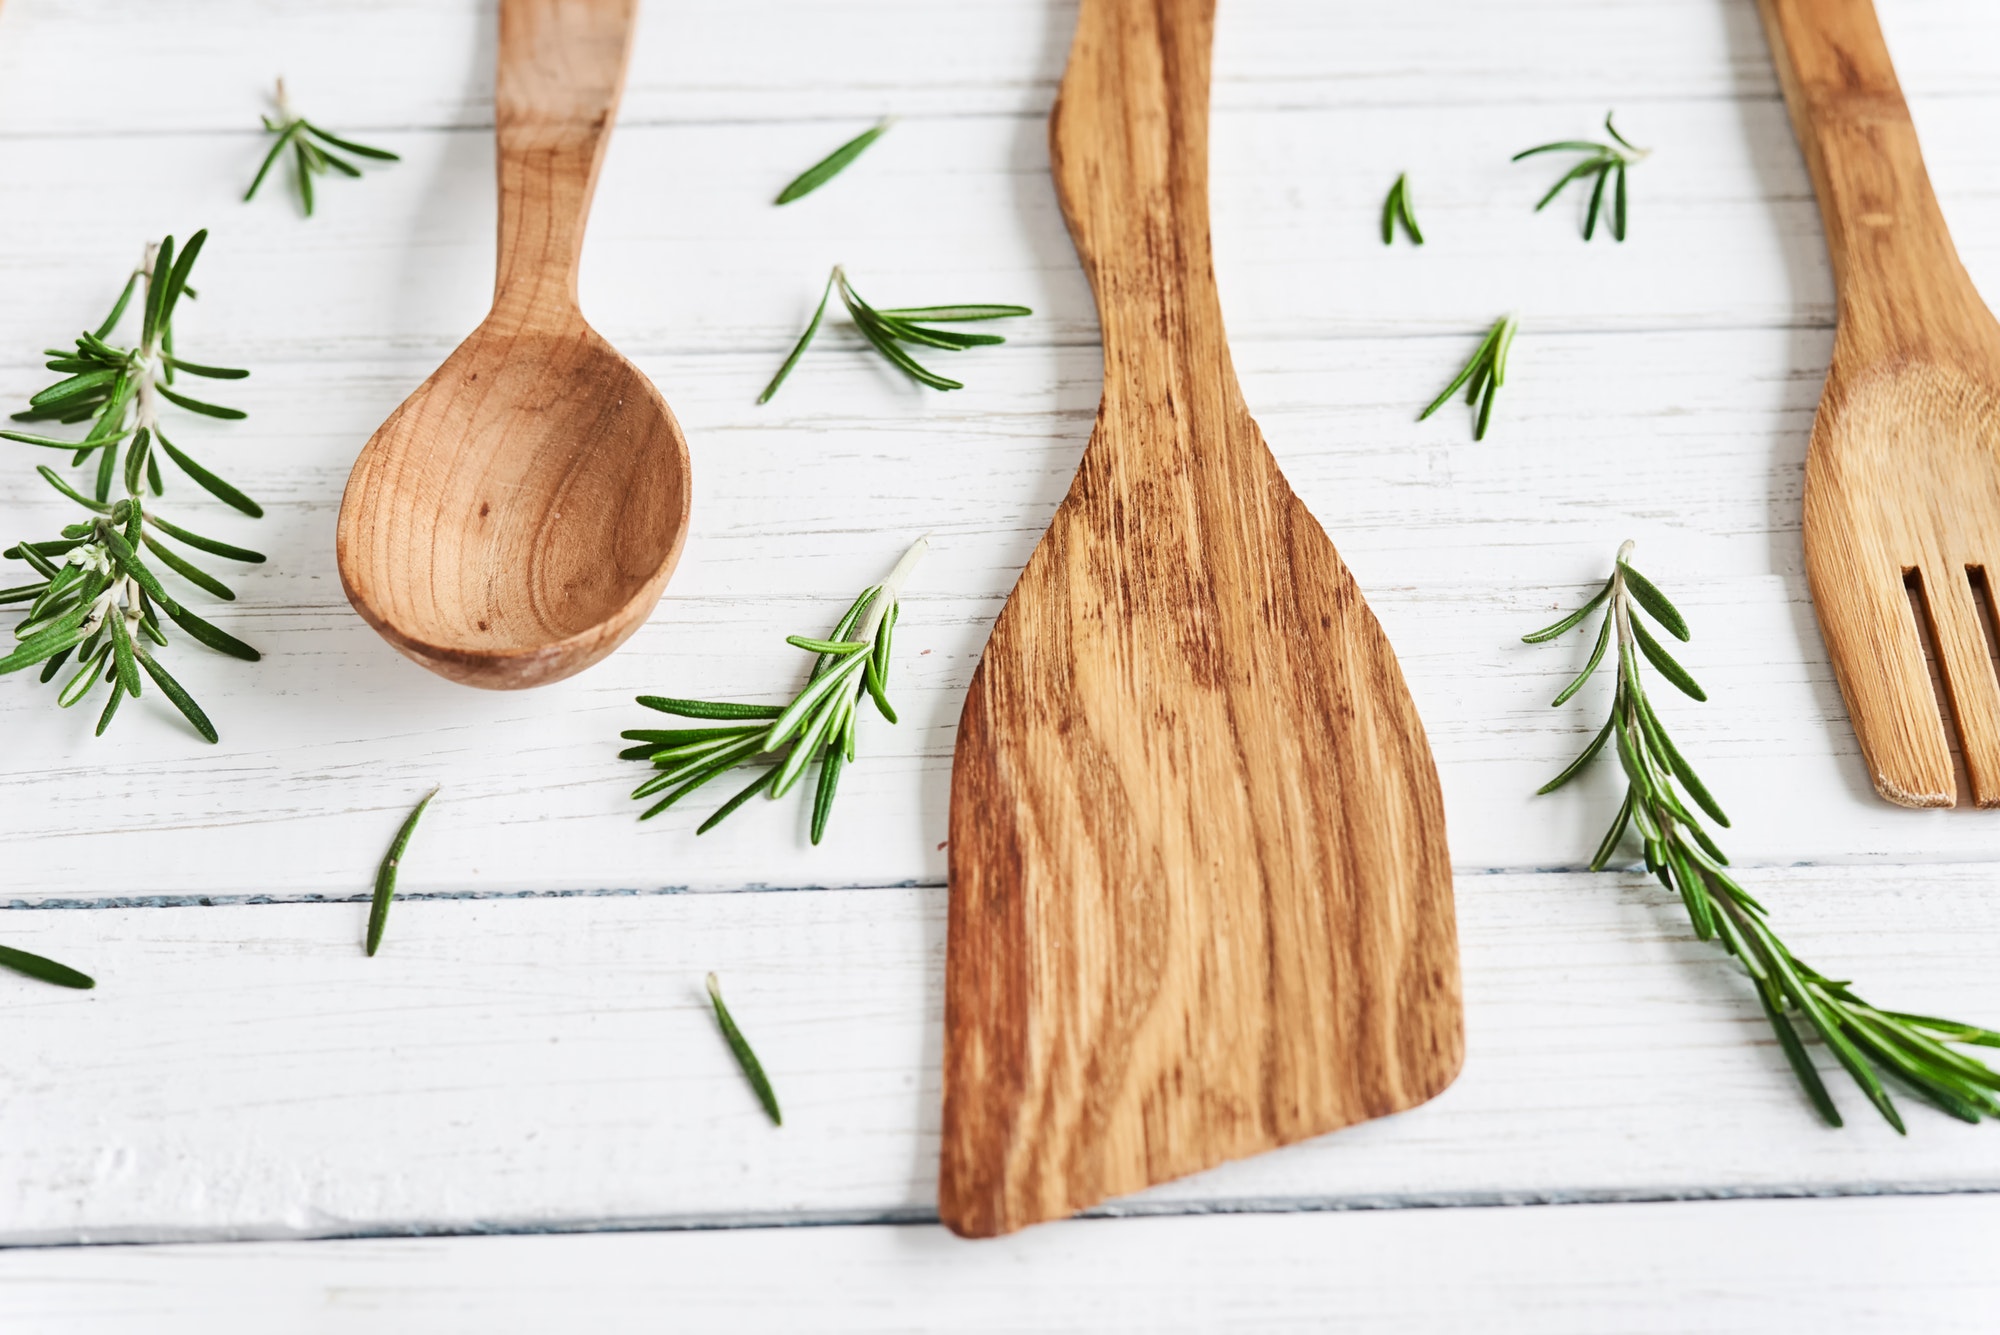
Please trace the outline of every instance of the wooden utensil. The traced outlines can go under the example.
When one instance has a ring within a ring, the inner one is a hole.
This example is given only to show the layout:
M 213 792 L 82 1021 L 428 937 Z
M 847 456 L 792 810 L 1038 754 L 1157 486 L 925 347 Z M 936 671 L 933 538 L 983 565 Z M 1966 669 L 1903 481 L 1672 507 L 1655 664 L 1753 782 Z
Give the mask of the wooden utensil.
M 396 648 L 433 671 L 481 688 L 521 688 L 564 678 L 598 661 L 636 630 L 654 608 L 678 557 L 687 527 L 690 481 L 687 448 L 672 414 L 652 383 L 587 324 L 577 304 L 577 273 L 589 205 L 624 79 L 636 0 L 502 0 L 496 102 L 500 202 L 496 296 L 486 320 L 384 424 L 363 449 L 348 482 L 338 522 L 337 555 L 344 588 L 357 611 Z
M 1914 807 L 1953 806 L 1957 788 L 1944 722 L 1932 687 L 1910 594 L 1919 594 L 1958 731 L 1974 800 L 1982 807 L 2000 806 L 2000 697 L 1980 603 L 1990 617 L 2000 566 L 2000 329 L 1961 265 L 1928 180 L 1916 135 L 1870 0 L 1759 0 L 1766 31 L 1818 197 L 1839 296 L 1835 348 L 1807 455 L 1804 536 L 1808 573 L 1822 631 L 1875 787 L 1889 801 Z
M 972 683 L 958 733 L 951 799 L 941 1217 L 961 1235 L 994 1235 L 1221 1162 L 1412 1106 L 1443 1090 L 1461 1065 L 1463 1039 L 1451 884 L 1438 782 L 1421 726 L 1388 643 L 1324 532 L 1292 492 L 1250 418 L 1232 370 L 1212 272 L 1207 208 L 1206 119 L 1214 0 L 1085 0 L 1050 130 L 1054 173 L 1074 241 L 1098 299 L 1104 351 L 1104 402 L 1074 483 L 1002 612 Z

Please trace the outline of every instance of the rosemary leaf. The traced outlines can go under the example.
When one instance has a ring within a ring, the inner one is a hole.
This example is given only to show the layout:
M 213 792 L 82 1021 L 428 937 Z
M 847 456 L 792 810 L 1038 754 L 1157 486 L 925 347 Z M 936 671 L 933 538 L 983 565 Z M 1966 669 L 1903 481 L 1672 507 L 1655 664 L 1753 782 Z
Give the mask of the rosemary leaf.
M 885 118 L 875 126 L 843 144 L 795 178 L 779 194 L 773 203 L 782 206 L 803 197 L 818 189 L 846 168 L 891 127 L 894 118 Z
M 1500 318 L 1490 329 L 1458 375 L 1418 416 L 1418 421 L 1426 420 L 1453 397 L 1460 389 L 1469 386 L 1468 401 L 1480 399 L 1475 416 L 1474 440 L 1483 440 L 1491 417 L 1495 390 L 1505 382 L 1508 355 L 1518 327 L 1518 316 L 1508 314 Z
M 378 162 L 400 161 L 398 154 L 336 136 L 292 112 L 283 78 L 276 81 L 275 98 L 278 118 L 263 117 L 264 130 L 277 136 L 244 195 L 244 203 L 252 200 L 275 164 L 290 150 L 293 163 L 293 185 L 305 216 L 314 214 L 315 200 L 313 178 L 331 169 L 354 179 L 363 173 L 353 164 L 325 151 L 321 143 Z M 194 374 L 202 373 L 186 367 Z
M 1517 162 L 1545 153 L 1572 152 L 1584 154 L 1538 201 L 1534 211 L 1541 211 L 1575 181 L 1593 179 L 1593 185 L 1586 208 L 1582 237 L 1591 241 L 1604 208 L 1607 185 L 1613 186 L 1613 198 L 1609 213 L 1610 230 L 1615 241 L 1624 242 L 1627 234 L 1627 169 L 1648 156 L 1651 150 L 1639 149 L 1617 131 L 1609 113 L 1604 126 L 1614 143 L 1580 140 L 1565 140 L 1542 144 L 1515 154 L 1511 161 Z
M 67 988 L 83 990 L 93 989 L 96 985 L 93 978 L 51 959 L 12 947 L 0 946 L 0 966 L 26 976 Z
M 402 857 L 419 820 L 440 789 L 435 788 L 417 804 L 404 821 L 378 868 L 367 929 L 365 947 L 367 956 L 374 957 L 382 941 L 390 906 L 393 900 Z
M 953 352 L 1005 342 L 999 335 L 967 334 L 928 327 L 919 321 L 950 323 L 985 321 L 1033 314 L 1026 306 L 983 304 L 877 309 L 865 301 L 853 287 L 839 264 L 832 268 L 824 292 L 806 329 L 758 399 L 759 404 L 768 402 L 791 373 L 820 328 L 832 293 L 837 290 L 856 330 L 885 359 L 924 386 L 940 390 L 964 388 L 961 382 L 942 376 L 917 362 L 900 344 L 910 343 Z
M 620 751 L 621 758 L 648 761 L 660 771 L 639 784 L 631 794 L 635 801 L 666 793 L 639 817 L 650 819 L 728 770 L 748 765 L 764 771 L 699 825 L 697 834 L 706 833 L 760 792 L 776 799 L 790 790 L 816 761 L 820 766 L 811 815 L 811 842 L 817 846 L 825 833 L 842 768 L 855 757 L 857 706 L 864 695 L 892 725 L 897 718 L 886 697 L 886 673 L 901 589 L 928 546 L 928 536 L 911 545 L 882 584 L 865 589 L 848 607 L 827 637 L 789 636 L 786 642 L 815 656 L 805 683 L 785 707 L 653 696 L 637 697 L 641 705 L 678 716 L 745 725 L 687 729 L 626 729 L 621 737 L 641 744 Z
M 1380 232 L 1384 246 L 1393 244 L 1396 226 L 1400 224 L 1414 246 L 1424 245 L 1424 239 L 1415 217 L 1407 180 L 1407 172 L 1399 175 L 1386 197 L 1381 211 Z
M 719 1026 L 727 1044 L 761 1105 L 775 1126 L 782 1126 L 782 1115 L 773 1089 L 755 1053 L 735 1022 L 722 996 L 717 975 L 711 971 L 706 977 L 706 987 Z

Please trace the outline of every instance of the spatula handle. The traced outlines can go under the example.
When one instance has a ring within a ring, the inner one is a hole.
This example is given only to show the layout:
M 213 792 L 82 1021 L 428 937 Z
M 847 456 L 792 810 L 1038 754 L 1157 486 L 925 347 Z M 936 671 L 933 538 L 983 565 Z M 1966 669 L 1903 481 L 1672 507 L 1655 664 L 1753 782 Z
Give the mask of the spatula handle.
M 501 0 L 496 105 L 500 199 L 495 317 L 532 325 L 569 316 L 577 306 L 577 273 L 590 203 L 625 78 L 637 0 Z
M 1158 403 L 1188 386 L 1234 388 L 1212 263 L 1208 206 L 1208 107 L 1214 0 L 1084 0 L 1051 125 L 1052 166 L 1065 218 L 1098 302 L 1104 354 L 1104 417 L 1113 420 L 1134 403 Z
M 1759 0 L 1760 10 L 1792 119 L 1814 181 L 1838 289 L 1840 338 L 1865 357 L 1933 356 L 1984 338 L 1991 322 L 1960 262 L 1927 175 L 1917 137 L 1871 0 Z

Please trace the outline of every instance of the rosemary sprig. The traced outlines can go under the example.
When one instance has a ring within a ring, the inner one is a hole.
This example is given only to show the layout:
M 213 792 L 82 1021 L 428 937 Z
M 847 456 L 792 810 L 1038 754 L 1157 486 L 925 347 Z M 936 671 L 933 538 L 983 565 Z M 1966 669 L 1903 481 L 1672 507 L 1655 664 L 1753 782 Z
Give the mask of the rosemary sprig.
M 920 365 L 900 344 L 907 343 L 955 351 L 972 347 L 998 345 L 1005 341 L 1000 335 L 960 332 L 936 328 L 921 322 L 964 323 L 1032 315 L 1031 309 L 1019 305 L 971 304 L 905 308 L 874 308 L 857 295 L 839 264 L 834 266 L 808 326 L 757 401 L 766 404 L 783 384 L 821 327 L 831 297 L 837 288 L 853 323 L 866 339 L 887 360 L 920 383 L 941 391 L 963 388 L 962 383 L 937 374 Z
M 718 808 L 696 831 L 704 834 L 760 792 L 777 799 L 799 782 L 812 760 L 820 762 L 811 821 L 811 842 L 817 846 L 826 826 L 843 767 L 854 759 L 859 706 L 864 694 L 892 725 L 898 719 L 885 694 L 901 589 L 928 547 L 928 535 L 910 546 L 881 585 L 869 587 L 853 602 L 826 640 L 790 635 L 787 642 L 816 656 L 805 687 L 784 707 L 649 696 L 637 697 L 638 704 L 669 714 L 706 721 L 710 726 L 661 730 L 632 728 L 620 736 L 638 744 L 621 751 L 621 758 L 650 761 L 658 772 L 632 792 L 634 800 L 666 793 L 639 817 L 649 819 L 725 772 L 740 766 L 764 766 L 764 773 Z
M 414 808 L 403 823 L 378 868 L 365 941 L 366 954 L 371 958 L 376 954 L 382 939 L 390 906 L 393 901 L 402 857 L 419 820 L 440 789 L 434 788 Z
M 42 664 L 41 681 L 51 681 L 73 654 L 80 668 L 61 689 L 57 703 L 66 708 L 86 698 L 101 680 L 113 688 L 96 728 L 101 736 L 125 697 L 141 695 L 142 676 L 149 677 L 204 738 L 214 743 L 218 734 L 202 710 L 153 655 L 167 643 L 159 612 L 211 649 L 254 662 L 258 651 L 200 617 L 169 595 L 141 552 L 148 553 L 176 576 L 219 599 L 234 599 L 230 588 L 166 541 L 239 562 L 262 563 L 264 555 L 196 533 L 144 509 L 143 493 L 162 494 L 161 453 L 204 489 L 247 514 L 262 515 L 256 503 L 172 444 L 161 431 L 159 413 L 163 401 L 206 416 L 241 420 L 245 413 L 189 397 L 171 387 L 175 373 L 238 380 L 249 372 L 190 363 L 175 355 L 171 323 L 180 297 L 193 295 L 187 281 L 207 235 L 202 230 L 177 254 L 172 236 L 151 247 L 98 330 L 78 335 L 74 350 L 50 349 L 48 367 L 65 377 L 37 394 L 15 421 L 91 422 L 81 441 L 2 430 L 0 438 L 71 453 L 74 466 L 96 457 L 93 492 L 87 495 L 46 465 L 37 468 L 44 481 L 89 513 L 54 540 L 19 543 L 0 554 L 29 564 L 37 579 L 0 592 L 0 604 L 28 603 L 27 613 L 15 630 L 16 646 L 0 658 L 0 674 Z M 144 280 L 140 337 L 131 348 L 108 343 Z M 113 480 L 122 480 L 126 496 L 112 503 Z
M 1536 155 L 1555 152 L 1574 152 L 1586 154 L 1548 190 L 1534 208 L 1539 213 L 1571 183 L 1587 178 L 1594 179 L 1582 235 L 1586 241 L 1591 240 L 1604 204 L 1607 183 L 1615 181 L 1610 217 L 1611 234 L 1620 243 L 1627 237 L 1627 168 L 1649 156 L 1651 150 L 1636 147 L 1617 131 L 1608 112 L 1604 125 L 1614 143 L 1576 140 L 1557 141 L 1533 147 L 1513 156 L 1514 163 Z
M 1399 221 L 1412 243 L 1418 246 L 1424 245 L 1424 239 L 1415 217 L 1407 180 L 1407 172 L 1399 175 L 1385 199 L 1382 210 L 1380 228 L 1383 245 L 1392 245 L 1396 225 Z
M 60 986 L 80 990 L 93 989 L 96 984 L 93 978 L 51 959 L 29 952 L 0 945 L 0 966 L 23 975 Z
M 843 144 L 790 182 L 774 200 L 775 205 L 782 206 L 805 196 L 820 188 L 847 167 L 890 128 L 894 118 L 885 118 L 875 126 Z
M 1510 313 L 1496 321 L 1458 375 L 1419 415 L 1418 421 L 1427 420 L 1461 388 L 1465 388 L 1467 405 L 1476 404 L 1474 440 L 1483 440 L 1490 421 L 1496 392 L 1505 382 L 1508 358 L 1518 327 L 1518 317 Z
M 264 130 L 278 136 L 243 197 L 246 203 L 252 199 L 270 171 L 288 147 L 291 151 L 294 186 L 306 216 L 312 216 L 315 205 L 313 178 L 332 170 L 355 179 L 363 174 L 357 166 L 327 149 L 337 149 L 365 159 L 391 162 L 401 160 L 396 153 L 338 137 L 293 112 L 282 77 L 276 81 L 275 102 L 278 116 L 262 115 Z
M 1580 609 L 1524 639 L 1531 644 L 1556 640 L 1604 605 L 1604 617 L 1586 667 L 1554 698 L 1559 707 L 1594 675 L 1615 640 L 1618 667 L 1610 717 L 1580 756 L 1539 790 L 1548 794 L 1573 779 L 1610 742 L 1629 784 L 1623 803 L 1589 864 L 1594 872 L 1609 863 L 1629 828 L 1641 838 L 1646 869 L 1680 896 L 1699 940 L 1718 939 L 1749 974 L 1767 1019 L 1805 1092 L 1826 1122 L 1838 1127 L 1843 1121 L 1805 1047 L 1802 1034 L 1817 1035 L 1885 1119 L 1900 1133 L 1906 1129 L 1884 1086 L 1884 1075 L 1954 1117 L 1973 1122 L 2000 1114 L 2000 1073 L 1945 1045 L 1950 1042 L 2000 1046 L 2000 1033 L 1948 1020 L 1876 1009 L 1854 993 L 1849 983 L 1828 978 L 1795 957 L 1766 922 L 1766 911 L 1727 871 L 1728 860 L 1690 805 L 1724 828 L 1727 817 L 1669 736 L 1646 694 L 1638 662 L 1642 655 L 1660 675 L 1693 700 L 1706 699 L 1699 685 L 1646 627 L 1640 611 L 1681 642 L 1691 637 L 1685 619 L 1662 592 L 1630 565 L 1632 541 L 1621 545 L 1610 579 Z
M 711 972 L 706 975 L 706 987 L 718 1024 L 731 1051 L 765 1111 L 775 1126 L 782 1126 L 782 1115 L 773 1089 L 756 1055 L 736 1024 L 722 996 L 717 975 Z

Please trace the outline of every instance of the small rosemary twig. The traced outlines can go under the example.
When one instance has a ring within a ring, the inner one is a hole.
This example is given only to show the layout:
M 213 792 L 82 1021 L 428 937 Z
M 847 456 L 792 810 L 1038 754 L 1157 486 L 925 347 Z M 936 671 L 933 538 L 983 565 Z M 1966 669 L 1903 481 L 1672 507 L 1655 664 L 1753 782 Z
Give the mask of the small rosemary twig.
M 940 391 L 963 388 L 962 383 L 939 375 L 920 365 L 900 344 L 908 343 L 953 351 L 1004 343 L 1000 335 L 965 333 L 935 328 L 920 322 L 962 323 L 1032 315 L 1031 309 L 1016 305 L 970 304 L 908 308 L 873 308 L 854 291 L 841 266 L 835 265 L 810 322 L 782 365 L 757 400 L 760 404 L 768 402 L 780 388 L 818 332 L 832 295 L 837 288 L 856 328 L 881 355 L 918 382 Z
M 777 196 L 774 203 L 781 206 L 803 197 L 818 189 L 846 168 L 891 127 L 894 118 L 885 118 L 875 126 L 843 144 L 795 178 Z
M 1396 224 L 1400 223 L 1414 245 L 1421 246 L 1425 242 L 1415 217 L 1407 180 L 1407 172 L 1399 175 L 1386 197 L 1382 208 L 1380 229 L 1383 245 L 1392 245 Z
M 0 966 L 23 975 L 63 987 L 82 990 L 93 989 L 96 984 L 93 978 L 51 959 L 29 952 L 0 945 Z
M 264 129 L 278 136 L 243 197 L 246 203 L 252 199 L 272 167 L 288 147 L 292 150 L 293 182 L 305 216 L 312 216 L 315 204 L 313 178 L 332 169 L 354 179 L 362 176 L 359 168 L 327 149 L 331 147 L 367 159 L 392 162 L 400 160 L 398 154 L 335 136 L 292 111 L 283 78 L 276 81 L 275 99 L 277 117 L 261 116 Z
M 162 453 L 199 486 L 251 517 L 263 514 L 256 503 L 172 444 L 160 428 L 161 403 L 224 420 L 242 419 L 244 412 L 188 397 L 172 387 L 175 373 L 238 380 L 249 372 L 191 363 L 176 356 L 171 325 L 180 298 L 194 295 L 187 282 L 207 234 L 202 230 L 177 255 L 172 236 L 150 247 L 99 329 L 79 335 L 72 350 L 50 348 L 48 368 L 66 377 L 35 395 L 16 421 L 91 422 L 84 438 L 75 441 L 9 430 L 1 438 L 71 453 L 73 466 L 95 457 L 94 495 L 83 493 L 46 465 L 36 470 L 53 488 L 89 512 L 89 519 L 65 527 L 57 540 L 19 543 L 0 554 L 27 563 L 38 579 L 0 592 L 0 604 L 29 603 L 12 651 L 0 657 L 0 674 L 42 664 L 41 681 L 50 682 L 73 653 L 81 667 L 57 695 L 61 707 L 77 704 L 102 680 L 113 687 L 96 729 L 101 736 L 124 698 L 141 694 L 142 674 L 150 678 L 205 739 L 214 742 L 218 734 L 199 706 L 155 658 L 152 647 L 168 644 L 157 613 L 162 611 L 199 643 L 232 656 L 256 662 L 257 651 L 190 611 L 169 595 L 141 553 L 148 553 L 176 576 L 219 599 L 233 600 L 233 591 L 164 540 L 232 560 L 261 564 L 265 556 L 191 531 L 145 509 L 143 493 L 163 494 Z M 138 343 L 128 349 L 108 343 L 143 280 L 141 327 Z M 112 503 L 113 480 L 122 480 L 126 496 Z
M 1614 143 L 1576 140 L 1556 141 L 1531 148 L 1515 155 L 1511 160 L 1517 162 L 1536 155 L 1554 152 L 1578 152 L 1586 155 L 1553 185 L 1534 207 L 1538 213 L 1557 197 L 1570 183 L 1588 177 L 1594 179 L 1583 230 L 1584 240 L 1591 240 L 1603 206 L 1608 181 L 1615 181 L 1610 219 L 1612 236 L 1621 243 L 1627 236 L 1627 168 L 1647 158 L 1651 150 L 1637 148 L 1622 136 L 1613 125 L 1611 113 L 1607 113 L 1604 126 Z
M 2000 1073 L 1945 1045 L 1950 1042 L 2000 1046 L 2000 1033 L 1948 1020 L 1877 1009 L 1856 996 L 1847 982 L 1830 979 L 1799 960 L 1766 923 L 1766 911 L 1727 871 L 1728 860 L 1689 804 L 1726 829 L 1729 819 L 1670 738 L 1646 694 L 1639 666 L 1642 654 L 1665 679 L 1696 701 L 1707 697 L 1692 677 L 1645 627 L 1640 611 L 1682 642 L 1691 636 L 1682 614 L 1629 563 L 1633 542 L 1621 545 L 1611 576 L 1593 597 L 1574 613 L 1524 638 L 1529 643 L 1554 641 L 1608 603 L 1586 667 L 1554 698 L 1559 707 L 1593 676 L 1615 641 L 1618 667 L 1610 717 L 1579 757 L 1538 791 L 1547 794 L 1569 782 L 1610 742 L 1628 779 L 1625 799 L 1589 864 L 1594 872 L 1608 865 L 1628 828 L 1639 833 L 1647 870 L 1682 899 L 1698 940 L 1717 939 L 1747 970 L 1773 1032 L 1811 1102 L 1830 1125 L 1842 1125 L 1841 1117 L 1804 1045 L 1800 1031 L 1818 1036 L 1882 1115 L 1899 1133 L 1906 1129 L 1881 1080 L 1885 1074 L 1950 1115 L 1972 1122 L 2000 1115 Z
M 407 816 L 379 866 L 372 901 L 365 942 L 366 954 L 371 957 L 376 954 L 382 939 L 390 906 L 393 901 L 402 857 L 420 818 L 440 790 L 434 787 Z
M 1490 421 L 1496 392 L 1505 382 L 1509 353 L 1518 328 L 1518 317 L 1510 313 L 1496 321 L 1458 375 L 1419 415 L 1418 421 L 1427 420 L 1461 388 L 1466 388 L 1467 405 L 1476 404 L 1474 440 L 1483 440 Z
M 736 1024 L 722 996 L 717 975 L 711 972 L 706 975 L 706 986 L 718 1024 L 731 1051 L 765 1111 L 775 1125 L 782 1126 L 782 1117 L 775 1093 L 756 1055 Z
M 901 589 L 928 547 L 928 535 L 909 547 L 883 584 L 862 591 L 826 640 L 790 635 L 786 642 L 817 656 L 806 684 L 786 707 L 649 696 L 637 697 L 639 704 L 665 713 L 707 721 L 711 726 L 663 730 L 631 729 L 620 735 L 639 744 L 621 751 L 621 758 L 650 761 L 659 772 L 633 791 L 634 800 L 666 793 L 639 818 L 650 819 L 726 771 L 745 765 L 765 765 L 765 772 L 717 809 L 696 831 L 705 834 L 761 791 L 776 799 L 792 789 L 816 758 L 820 764 L 812 814 L 811 840 L 816 846 L 824 833 L 843 767 L 854 759 L 860 700 L 866 696 L 892 725 L 898 719 L 885 694 Z

